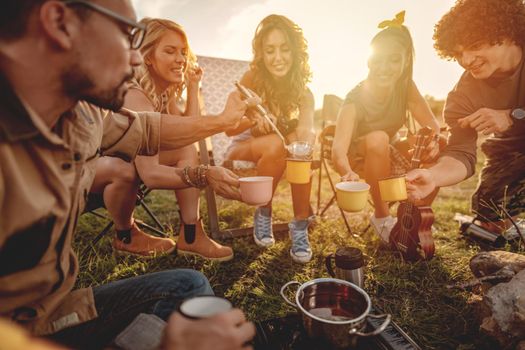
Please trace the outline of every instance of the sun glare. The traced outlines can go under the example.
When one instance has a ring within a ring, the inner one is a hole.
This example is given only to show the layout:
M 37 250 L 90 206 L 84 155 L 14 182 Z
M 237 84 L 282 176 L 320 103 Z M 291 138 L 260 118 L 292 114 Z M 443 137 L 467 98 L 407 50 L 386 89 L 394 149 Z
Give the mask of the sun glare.
M 230 0 L 227 6 L 223 6 L 223 1 L 215 0 L 199 0 L 173 3 L 165 0 L 134 0 L 139 16 L 162 17 L 171 19 L 183 25 L 188 33 L 190 44 L 196 53 L 201 55 L 246 60 L 252 59 L 251 42 L 256 25 L 263 18 L 272 13 L 284 14 L 302 27 L 309 46 L 310 62 L 313 73 L 313 78 L 310 87 L 316 98 L 316 103 L 319 107 L 325 94 L 335 94 L 342 97 L 368 75 L 367 60 L 370 53 L 369 42 L 379 30 L 377 26 L 381 21 L 391 19 L 402 10 L 406 11 L 405 24 L 409 29 L 413 38 L 416 54 L 414 65 L 414 79 L 423 95 L 431 95 L 437 98 L 445 98 L 461 74 L 461 69 L 457 64 L 439 59 L 433 48 L 432 36 L 434 25 L 439 19 L 453 4 L 455 0 L 369 0 L 365 1 L 345 0 L 304 1 L 296 0 L 256 0 L 247 2 L 243 0 Z

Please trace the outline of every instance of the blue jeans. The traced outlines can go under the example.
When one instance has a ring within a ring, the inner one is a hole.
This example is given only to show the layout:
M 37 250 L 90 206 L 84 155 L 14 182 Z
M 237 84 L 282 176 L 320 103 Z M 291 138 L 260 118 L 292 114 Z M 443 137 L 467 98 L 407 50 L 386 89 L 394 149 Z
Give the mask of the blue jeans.
M 177 309 L 182 300 L 197 295 L 214 295 L 207 278 L 198 271 L 186 269 L 177 269 L 153 273 L 122 280 L 99 286 L 94 288 L 95 305 L 99 316 L 93 320 L 61 331 L 49 337 L 55 341 L 77 349 L 93 349 L 102 348 L 113 340 L 139 313 L 153 314 L 165 320 L 169 317 L 172 312 Z

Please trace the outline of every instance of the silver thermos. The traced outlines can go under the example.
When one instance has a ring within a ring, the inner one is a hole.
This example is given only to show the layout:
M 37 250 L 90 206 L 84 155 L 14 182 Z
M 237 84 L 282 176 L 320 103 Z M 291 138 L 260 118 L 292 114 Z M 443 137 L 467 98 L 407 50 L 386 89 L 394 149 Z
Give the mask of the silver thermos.
M 465 236 L 470 237 L 474 239 L 483 243 L 491 244 L 493 247 L 500 248 L 504 246 L 507 241 L 503 235 L 489 231 L 478 225 L 473 223 L 462 223 L 460 229 L 460 230 Z
M 332 277 L 348 281 L 362 288 L 364 283 L 364 273 L 363 269 L 364 263 L 363 255 L 360 249 L 353 247 L 343 247 L 337 249 L 335 254 L 332 253 L 325 258 L 325 262 L 328 272 Z M 332 266 L 332 259 L 335 263 L 335 272 Z

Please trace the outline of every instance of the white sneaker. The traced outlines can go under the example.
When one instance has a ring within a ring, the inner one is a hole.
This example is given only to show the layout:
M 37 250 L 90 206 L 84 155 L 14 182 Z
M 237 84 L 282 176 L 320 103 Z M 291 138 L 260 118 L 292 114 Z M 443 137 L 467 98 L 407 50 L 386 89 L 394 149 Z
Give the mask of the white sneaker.
M 370 218 L 370 222 L 377 236 L 379 236 L 381 240 L 384 244 L 389 244 L 389 240 L 390 234 L 398 219 L 391 216 L 390 215 L 384 218 L 376 218 L 374 214 Z

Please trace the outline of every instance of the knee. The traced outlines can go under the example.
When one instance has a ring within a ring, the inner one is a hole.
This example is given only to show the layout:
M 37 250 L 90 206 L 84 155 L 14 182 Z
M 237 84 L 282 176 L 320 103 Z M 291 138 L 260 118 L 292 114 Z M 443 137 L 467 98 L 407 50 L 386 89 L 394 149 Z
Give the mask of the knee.
M 164 277 L 170 292 L 178 295 L 176 296 L 186 298 L 199 295 L 212 295 L 214 294 L 208 280 L 201 272 L 190 269 L 176 269 L 161 272 L 167 274 Z
M 159 299 L 153 306 L 152 313 L 165 320 L 168 318 L 171 313 L 175 310 L 182 300 L 200 295 L 212 295 L 214 294 L 206 277 L 201 273 L 197 271 L 189 269 L 176 269 L 174 270 L 168 270 L 147 275 L 147 284 L 144 288 L 148 290 L 150 296 L 155 296 Z
M 112 161 L 110 165 L 111 167 L 111 175 L 113 183 L 138 183 L 139 179 L 134 163 L 126 162 L 119 159 L 115 161 Z
M 135 167 L 133 163 L 128 163 L 128 165 L 124 167 L 122 167 L 119 171 L 119 178 L 123 181 L 127 182 L 128 183 L 138 183 L 139 181 L 139 177 Z
M 277 137 L 267 140 L 269 141 L 265 146 L 264 150 L 263 151 L 263 157 L 265 157 L 273 159 L 277 161 L 283 161 L 284 163 L 286 156 L 286 151 L 281 140 L 276 136 Z
M 176 164 L 177 167 L 194 166 L 198 166 L 200 163 L 197 150 L 196 149 L 194 145 L 189 145 L 191 146 L 187 146 L 180 150 L 180 158 L 178 162 Z
M 373 131 L 365 136 L 365 141 L 366 153 L 369 154 L 380 155 L 384 156 L 388 155 L 389 149 L 389 143 L 390 139 L 387 133 L 383 131 Z

